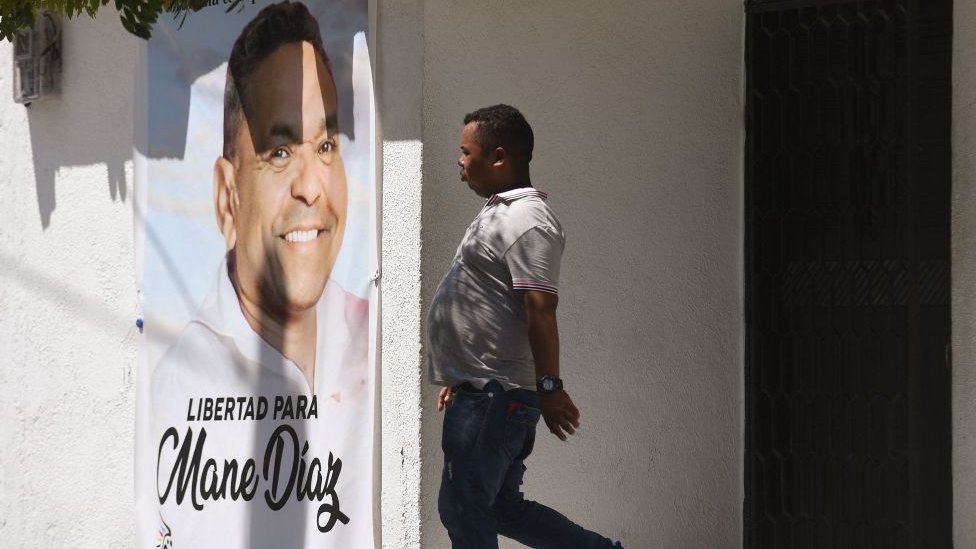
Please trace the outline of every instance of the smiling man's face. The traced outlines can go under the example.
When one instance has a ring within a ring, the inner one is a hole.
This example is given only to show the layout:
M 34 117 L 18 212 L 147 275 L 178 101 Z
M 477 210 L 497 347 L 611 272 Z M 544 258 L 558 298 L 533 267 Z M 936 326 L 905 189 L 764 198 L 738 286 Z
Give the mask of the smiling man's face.
M 337 103 L 333 79 L 308 42 L 283 44 L 264 60 L 249 79 L 244 107 L 245 116 L 237 137 L 236 156 L 229 161 L 233 167 L 233 190 L 228 193 L 230 218 L 222 225 L 228 248 L 234 248 L 237 288 L 249 301 L 259 303 L 264 310 L 287 315 L 314 308 L 322 293 L 339 251 L 344 231 L 347 202 L 347 183 L 339 146 L 336 118 Z

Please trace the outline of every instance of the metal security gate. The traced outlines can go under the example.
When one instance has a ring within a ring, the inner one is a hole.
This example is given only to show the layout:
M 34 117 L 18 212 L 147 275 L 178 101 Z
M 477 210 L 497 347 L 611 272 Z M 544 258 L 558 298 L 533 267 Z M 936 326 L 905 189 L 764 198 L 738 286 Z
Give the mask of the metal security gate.
M 746 301 L 747 326 L 746 365 L 745 548 L 951 548 L 951 497 L 949 387 L 950 61 L 952 1 L 948 0 L 802 1 L 747 0 Z

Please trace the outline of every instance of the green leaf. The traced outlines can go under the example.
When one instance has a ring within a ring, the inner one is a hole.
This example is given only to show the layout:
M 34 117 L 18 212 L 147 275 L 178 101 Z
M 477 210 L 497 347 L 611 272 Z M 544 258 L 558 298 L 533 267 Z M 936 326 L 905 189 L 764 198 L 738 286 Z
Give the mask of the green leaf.
M 34 25 L 37 15 L 44 11 L 49 11 L 70 19 L 83 13 L 93 18 L 101 7 L 109 4 L 111 0 L 0 0 L 0 39 L 10 41 L 18 30 L 30 28 Z M 150 38 L 152 27 L 163 11 L 174 13 L 182 25 L 190 11 L 198 11 L 207 5 L 207 0 L 114 0 L 114 7 L 118 11 L 122 26 L 130 33 L 145 39 Z M 243 0 L 233 0 L 228 10 L 238 6 L 243 7 Z

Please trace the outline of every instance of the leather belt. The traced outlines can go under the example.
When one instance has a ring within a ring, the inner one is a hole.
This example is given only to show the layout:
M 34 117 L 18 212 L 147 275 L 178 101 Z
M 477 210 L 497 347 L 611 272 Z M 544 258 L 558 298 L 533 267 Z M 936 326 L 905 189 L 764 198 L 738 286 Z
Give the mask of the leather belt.
M 469 382 L 464 382 L 459 385 L 460 388 L 466 392 L 475 393 L 485 393 L 484 389 L 479 389 Z

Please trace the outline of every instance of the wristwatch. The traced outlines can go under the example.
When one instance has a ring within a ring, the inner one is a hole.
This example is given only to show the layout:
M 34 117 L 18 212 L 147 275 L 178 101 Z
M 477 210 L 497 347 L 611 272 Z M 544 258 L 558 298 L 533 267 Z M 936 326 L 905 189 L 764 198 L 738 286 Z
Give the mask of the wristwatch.
M 563 389 L 563 382 L 560 378 L 549 376 L 545 376 L 537 380 L 537 389 L 540 394 L 551 394 L 559 390 Z

